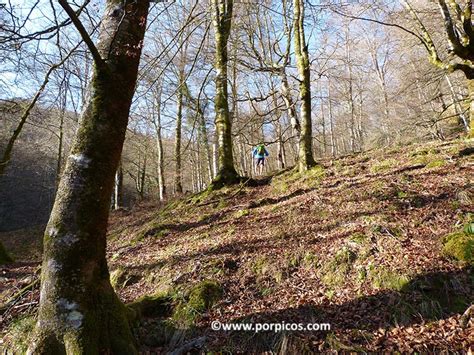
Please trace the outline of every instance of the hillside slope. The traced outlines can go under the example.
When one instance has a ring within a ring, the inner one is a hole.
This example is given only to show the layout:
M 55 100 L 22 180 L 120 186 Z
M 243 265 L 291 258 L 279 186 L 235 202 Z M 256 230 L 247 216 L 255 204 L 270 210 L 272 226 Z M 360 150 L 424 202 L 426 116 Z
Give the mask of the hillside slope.
M 291 351 L 376 351 L 382 349 L 404 351 L 468 350 L 473 344 L 474 325 L 461 317 L 474 299 L 473 252 L 474 238 L 471 231 L 461 232 L 473 220 L 474 162 L 471 143 L 452 141 L 369 152 L 332 160 L 321 160 L 318 166 L 302 175 L 288 170 L 271 177 L 212 192 L 207 192 L 172 202 L 165 206 L 143 205 L 131 211 L 118 211 L 111 216 L 108 256 L 114 287 L 126 303 L 147 295 L 156 295 L 160 307 L 147 309 L 136 330 L 143 351 L 160 352 L 171 349 L 189 350 L 193 347 L 234 352 Z M 223 323 L 330 323 L 331 330 L 294 332 L 212 331 L 209 325 L 216 320 Z M 25 265 L 14 264 L 7 268 L 7 277 Z M 30 295 L 30 302 L 37 297 L 37 292 Z

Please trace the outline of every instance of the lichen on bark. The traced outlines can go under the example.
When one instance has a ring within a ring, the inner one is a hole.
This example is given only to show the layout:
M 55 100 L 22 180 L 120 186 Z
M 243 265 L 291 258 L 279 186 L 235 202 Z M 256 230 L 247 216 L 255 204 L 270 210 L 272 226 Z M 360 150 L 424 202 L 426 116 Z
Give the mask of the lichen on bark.
M 149 5 L 147 1 L 125 1 L 122 8 L 124 18 L 113 16 L 117 1 L 108 0 L 106 5 L 97 47 L 102 57 L 107 59 L 100 65 L 96 64 L 90 87 L 90 96 L 82 115 L 81 123 L 59 185 L 57 195 L 44 237 L 44 250 L 42 268 L 39 315 L 28 352 L 32 354 L 96 354 L 101 353 L 136 354 L 136 346 L 129 324 L 127 308 L 121 303 L 110 284 L 109 273 L 105 256 L 107 223 L 114 181 L 122 150 L 131 102 L 135 88 L 139 61 Z

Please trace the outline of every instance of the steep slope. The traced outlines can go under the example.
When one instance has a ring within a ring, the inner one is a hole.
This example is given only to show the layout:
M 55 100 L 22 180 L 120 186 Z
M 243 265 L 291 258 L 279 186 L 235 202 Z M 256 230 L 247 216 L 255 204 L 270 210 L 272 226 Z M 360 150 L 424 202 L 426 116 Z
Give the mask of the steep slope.
M 155 295 L 159 301 L 156 310 L 149 306 L 136 329 L 143 351 L 188 350 L 194 347 L 235 352 L 291 351 L 315 350 L 374 351 L 383 349 L 405 351 L 467 350 L 473 343 L 473 322 L 466 322 L 462 315 L 474 299 L 474 279 L 472 271 L 474 240 L 471 230 L 461 231 L 473 221 L 474 165 L 471 142 L 451 141 L 369 152 L 332 160 L 322 160 L 317 167 L 302 175 L 289 170 L 268 178 L 212 192 L 207 192 L 170 202 L 167 206 L 143 205 L 133 210 L 114 213 L 110 225 L 108 255 L 114 286 L 124 301 L 132 302 L 146 295 Z M 331 330 L 293 332 L 213 331 L 210 326 L 214 320 L 223 323 L 329 323 Z

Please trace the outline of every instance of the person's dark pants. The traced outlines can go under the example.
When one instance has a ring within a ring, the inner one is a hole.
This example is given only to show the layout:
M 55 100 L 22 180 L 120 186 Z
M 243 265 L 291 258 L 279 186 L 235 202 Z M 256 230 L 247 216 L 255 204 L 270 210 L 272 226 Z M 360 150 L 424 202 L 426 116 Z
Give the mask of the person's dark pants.
M 257 158 L 257 164 L 256 164 L 257 166 L 261 165 L 264 166 L 265 164 L 265 158 Z

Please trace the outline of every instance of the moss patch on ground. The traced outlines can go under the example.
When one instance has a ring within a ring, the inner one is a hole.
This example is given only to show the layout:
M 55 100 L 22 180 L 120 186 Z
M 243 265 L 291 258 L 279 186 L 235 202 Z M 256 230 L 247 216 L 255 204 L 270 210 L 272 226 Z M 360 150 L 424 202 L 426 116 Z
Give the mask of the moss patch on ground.
M 31 316 L 25 316 L 20 318 L 13 321 L 9 326 L 7 330 L 7 334 L 4 339 L 4 346 L 0 348 L 6 354 L 25 354 L 27 350 L 30 343 L 29 340 L 29 335 L 33 330 L 35 326 L 36 321 L 35 317 Z
M 180 325 L 187 327 L 192 326 L 198 318 L 220 300 L 223 296 L 223 290 L 221 285 L 215 281 L 209 280 L 204 280 L 193 286 L 189 291 L 178 303 L 173 313 L 173 320 Z
M 401 291 L 409 282 L 409 277 L 392 270 L 390 270 L 384 267 L 372 267 L 369 271 L 369 277 L 371 281 L 375 288 L 382 289 L 388 289 L 397 291 Z
M 329 261 L 322 265 L 320 272 L 320 276 L 321 280 L 326 286 L 331 287 L 339 287 L 344 284 L 348 275 L 351 271 L 354 263 L 357 258 L 357 254 L 352 250 L 345 246 L 338 251 Z
M 154 295 L 148 296 L 144 296 L 137 300 L 127 305 L 132 312 L 132 318 L 136 319 L 144 317 L 164 317 L 170 315 L 172 308 L 172 297 L 167 293 L 159 293 Z
M 302 188 L 312 188 L 317 187 L 320 183 L 326 176 L 325 168 L 321 165 L 317 165 L 306 171 L 301 173 L 296 169 L 292 169 L 285 172 L 281 174 L 274 176 L 271 181 L 271 185 L 274 191 L 278 193 L 284 193 L 288 191 L 293 189 L 293 187 Z
M 474 264 L 474 238 L 472 222 L 465 227 L 463 231 L 452 233 L 445 236 L 442 240 L 442 253 L 446 256 L 453 259 L 470 264 Z

